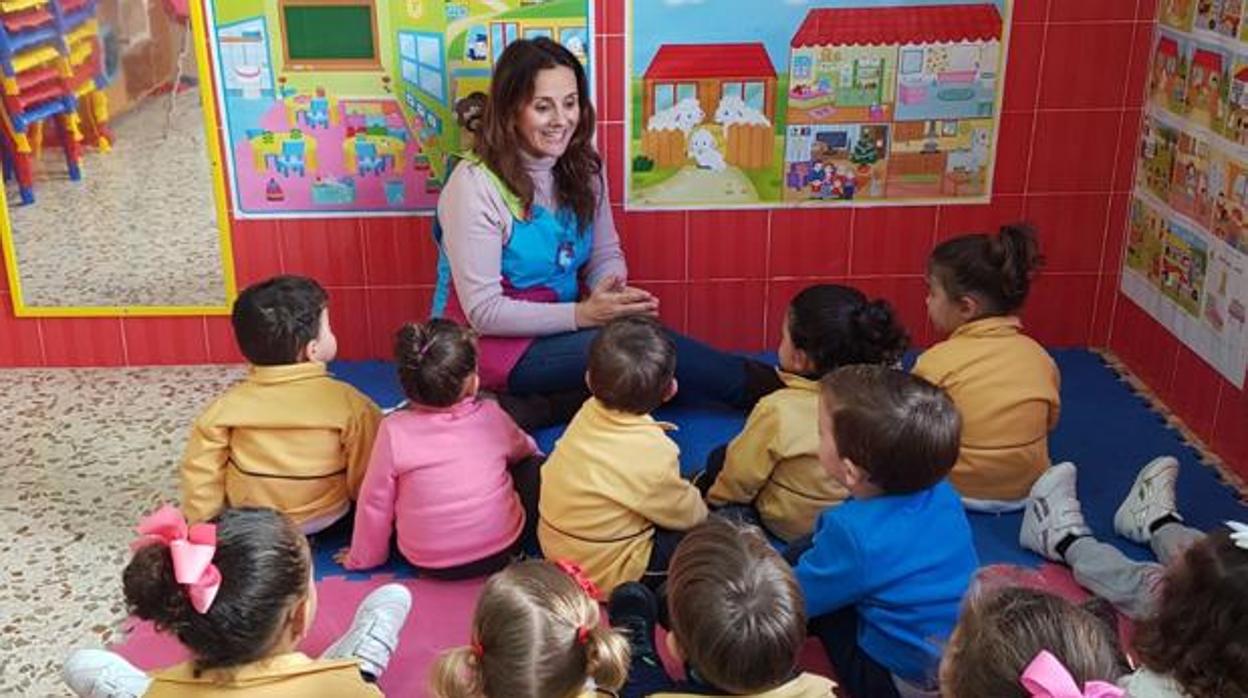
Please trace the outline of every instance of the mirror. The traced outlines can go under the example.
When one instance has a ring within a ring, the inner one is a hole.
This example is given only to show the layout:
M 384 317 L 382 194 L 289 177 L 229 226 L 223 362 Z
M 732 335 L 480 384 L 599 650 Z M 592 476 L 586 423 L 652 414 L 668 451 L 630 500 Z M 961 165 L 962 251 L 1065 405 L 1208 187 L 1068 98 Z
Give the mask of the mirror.
M 47 12 L 46 26 L 26 24 L 57 38 L 5 57 L 0 141 L 3 145 L 7 215 L 0 222 L 15 314 L 20 316 L 181 315 L 227 314 L 234 295 L 228 221 L 217 153 L 217 116 L 209 85 L 199 4 L 190 2 L 193 18 L 179 17 L 179 4 L 158 0 L 103 0 L 76 4 L 78 11 Z M 67 7 L 65 0 L 46 0 Z

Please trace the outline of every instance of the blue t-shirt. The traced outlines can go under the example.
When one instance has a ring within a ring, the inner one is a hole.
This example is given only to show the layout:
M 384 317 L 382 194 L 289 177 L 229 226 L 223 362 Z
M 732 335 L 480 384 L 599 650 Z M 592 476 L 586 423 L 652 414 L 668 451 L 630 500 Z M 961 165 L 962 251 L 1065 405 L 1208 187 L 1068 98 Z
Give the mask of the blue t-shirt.
M 943 646 L 956 623 L 963 597 L 979 564 L 960 497 L 946 480 L 928 489 L 905 495 L 890 495 L 854 500 L 822 512 L 813 535 L 813 547 L 801 556 L 795 571 L 806 600 L 808 617 L 814 618 L 853 605 L 859 613 L 858 646 L 895 675 L 921 686 L 933 682 Z

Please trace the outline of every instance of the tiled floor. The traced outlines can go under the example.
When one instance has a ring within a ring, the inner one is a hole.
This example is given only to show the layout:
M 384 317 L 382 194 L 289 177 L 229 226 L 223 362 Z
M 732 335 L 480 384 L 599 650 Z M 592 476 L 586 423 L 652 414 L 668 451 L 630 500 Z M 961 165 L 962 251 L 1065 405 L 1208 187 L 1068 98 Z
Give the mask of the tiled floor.
M 174 501 L 176 494 L 175 464 L 195 415 L 209 400 L 242 375 L 242 367 L 205 366 L 139 369 L 33 370 L 0 371 L 0 548 L 0 696 L 67 696 L 58 676 L 60 662 L 69 648 L 100 645 L 109 639 L 124 616 L 120 576 L 138 518 L 163 501 Z
M 60 148 L 47 147 L 37 170 L 34 205 L 18 206 L 14 185 L 8 189 L 14 244 L 24 301 L 31 306 L 219 306 L 225 303 L 225 290 L 215 203 L 198 92 L 189 91 L 178 94 L 171 107 L 168 95 L 148 99 L 113 122 L 117 142 L 108 154 L 88 149 L 82 158 L 83 180 L 69 181 Z

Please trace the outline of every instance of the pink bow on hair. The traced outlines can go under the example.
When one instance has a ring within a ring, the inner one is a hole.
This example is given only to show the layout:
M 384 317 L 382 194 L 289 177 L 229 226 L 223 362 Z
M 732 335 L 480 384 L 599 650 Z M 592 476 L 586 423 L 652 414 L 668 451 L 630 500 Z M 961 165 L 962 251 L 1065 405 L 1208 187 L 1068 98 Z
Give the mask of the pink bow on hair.
M 176 507 L 166 504 L 140 522 L 136 530 L 142 537 L 132 545 L 132 549 L 155 543 L 166 545 L 170 550 L 176 581 L 185 586 L 193 608 L 200 614 L 206 613 L 212 605 L 221 583 L 220 571 L 211 563 L 216 549 L 216 526 L 212 524 L 197 524 L 189 527 L 183 515 Z
M 1089 681 L 1081 690 L 1065 666 L 1053 654 L 1043 649 L 1032 661 L 1023 672 L 1020 681 L 1032 698 L 1123 698 L 1125 692 L 1112 684 L 1101 681 Z

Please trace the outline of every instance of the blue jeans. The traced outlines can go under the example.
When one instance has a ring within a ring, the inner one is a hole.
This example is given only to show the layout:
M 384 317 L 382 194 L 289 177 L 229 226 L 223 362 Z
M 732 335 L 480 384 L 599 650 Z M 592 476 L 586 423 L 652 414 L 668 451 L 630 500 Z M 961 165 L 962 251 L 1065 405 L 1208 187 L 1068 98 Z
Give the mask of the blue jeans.
M 511 371 L 508 380 L 508 391 L 516 395 L 562 393 L 584 389 L 589 346 L 599 330 L 586 329 L 573 332 L 546 336 L 536 339 Z M 677 350 L 676 375 L 681 397 L 738 405 L 746 401 L 746 358 L 717 350 L 707 345 L 675 332 L 667 330 Z

